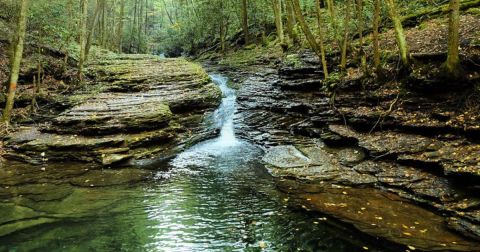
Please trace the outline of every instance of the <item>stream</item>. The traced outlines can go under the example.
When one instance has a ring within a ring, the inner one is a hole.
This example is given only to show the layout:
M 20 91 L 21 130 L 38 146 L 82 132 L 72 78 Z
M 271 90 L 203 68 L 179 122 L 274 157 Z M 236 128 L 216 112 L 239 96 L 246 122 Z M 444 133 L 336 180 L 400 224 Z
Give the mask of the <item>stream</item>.
M 227 79 L 220 75 L 212 75 L 212 79 L 222 90 L 224 97 L 221 105 L 214 114 L 213 120 L 221 130 L 217 138 L 202 142 L 181 153 L 147 179 L 140 182 L 120 183 L 98 187 L 79 186 L 80 182 L 64 182 L 66 177 L 83 176 L 72 171 L 88 168 L 85 164 L 62 164 L 58 166 L 64 171 L 71 171 L 66 175 L 53 177 L 49 175 L 30 188 L 30 197 L 25 191 L 24 185 L 20 186 L 7 196 L 0 194 L 2 201 L 0 208 L 4 214 L 15 216 L 22 215 L 39 223 L 0 238 L 0 251 L 236 251 L 360 251 L 367 248 L 371 251 L 381 251 L 372 239 L 362 236 L 358 232 L 337 225 L 324 217 L 288 208 L 286 199 L 277 190 L 273 181 L 260 161 L 263 154 L 262 149 L 235 137 L 234 117 L 236 104 L 235 91 L 227 86 Z M 12 225 L 28 225 L 25 221 L 17 224 L 12 221 Z M 44 187 L 49 189 L 42 192 L 37 190 Z M 89 182 L 82 177 L 82 182 Z M 97 171 L 101 174 L 108 171 Z M 132 176 L 127 172 L 125 177 Z

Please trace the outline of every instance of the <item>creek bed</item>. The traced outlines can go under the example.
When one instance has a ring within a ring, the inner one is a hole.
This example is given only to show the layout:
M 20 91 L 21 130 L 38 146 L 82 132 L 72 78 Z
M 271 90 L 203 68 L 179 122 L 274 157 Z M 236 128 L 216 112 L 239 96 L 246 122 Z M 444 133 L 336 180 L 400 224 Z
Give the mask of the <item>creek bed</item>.
M 303 211 L 297 211 L 287 207 L 288 201 L 277 189 L 275 183 L 261 162 L 263 151 L 252 144 L 236 138 L 234 130 L 234 116 L 236 108 L 236 93 L 226 85 L 227 79 L 218 75 L 212 75 L 213 80 L 220 86 L 224 95 L 222 103 L 213 116 L 213 121 L 221 130 L 218 137 L 198 144 L 183 152 L 166 164 L 160 164 L 153 171 L 136 168 L 114 169 L 103 169 L 87 164 L 55 164 L 43 166 L 29 166 L 18 163 L 11 163 L 0 169 L 0 207 L 2 215 L 0 219 L 0 251 L 210 251 L 359 251 L 367 248 L 371 251 L 391 251 L 394 247 L 380 248 L 378 242 L 353 230 L 337 225 L 328 218 Z

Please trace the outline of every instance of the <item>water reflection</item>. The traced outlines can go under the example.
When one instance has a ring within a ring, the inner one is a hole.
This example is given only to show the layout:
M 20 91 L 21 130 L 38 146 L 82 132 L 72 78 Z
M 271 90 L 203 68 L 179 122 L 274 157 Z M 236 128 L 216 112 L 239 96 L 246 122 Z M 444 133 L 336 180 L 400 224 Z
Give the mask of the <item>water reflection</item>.
M 365 246 L 375 252 L 374 246 L 354 232 L 348 230 L 335 228 L 321 218 L 287 208 L 287 202 L 279 195 L 271 178 L 259 162 L 262 152 L 257 147 L 235 138 L 233 119 L 235 111 L 235 91 L 227 87 L 227 79 L 214 74 L 213 79 L 220 87 L 224 94 L 223 102 L 214 115 L 214 121 L 222 128 L 219 137 L 199 144 L 180 154 L 168 164 L 168 172 L 157 172 L 150 177 L 145 171 L 100 170 L 90 171 L 84 167 L 63 165 L 56 168 L 71 171 L 68 176 L 45 177 L 41 179 L 43 184 L 65 189 L 61 197 L 49 197 L 56 190 L 46 190 L 43 199 L 27 200 L 18 193 L 13 196 L 4 196 L 0 205 L 3 215 L 7 211 L 18 220 L 24 220 L 24 207 L 36 213 L 27 218 L 33 219 L 48 216 L 50 222 L 38 223 L 27 229 L 19 227 L 17 232 L 0 238 L 0 251 L 214 251 L 360 251 Z M 34 177 L 38 179 L 44 174 L 53 175 L 47 167 L 47 173 L 38 170 Z M 142 183 L 129 183 L 134 176 L 137 182 L 144 178 L 150 178 Z M 9 225 L 0 220 L 0 232 Z M 103 183 L 101 187 L 89 187 L 93 183 Z M 9 190 L 17 186 L 13 182 L 9 186 Z M 104 181 L 93 181 L 100 176 Z M 74 173 L 75 169 L 83 172 Z M 108 184 L 110 180 L 117 183 Z

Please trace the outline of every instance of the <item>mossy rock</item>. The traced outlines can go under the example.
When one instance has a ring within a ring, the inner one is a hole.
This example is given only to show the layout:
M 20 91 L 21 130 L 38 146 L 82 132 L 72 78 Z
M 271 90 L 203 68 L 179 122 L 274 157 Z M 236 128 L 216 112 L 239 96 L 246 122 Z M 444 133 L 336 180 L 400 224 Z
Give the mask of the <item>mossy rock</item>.
M 212 111 L 220 104 L 222 97 L 221 89 L 213 82 L 201 65 L 182 59 L 164 59 L 150 55 L 121 55 L 109 53 L 102 53 L 97 60 L 91 62 L 88 68 L 88 75 L 95 78 L 82 89 L 69 98 L 68 104 L 75 106 L 56 117 L 51 124 L 39 129 L 26 129 L 12 134 L 6 146 L 11 151 L 5 156 L 17 159 L 24 159 L 30 162 L 39 163 L 55 161 L 72 160 L 88 162 L 96 162 L 109 166 L 131 159 L 145 158 L 158 153 L 172 153 L 178 143 L 184 145 L 191 141 L 191 136 L 184 134 L 204 126 L 201 119 L 206 111 Z
M 285 57 L 285 64 L 291 67 L 293 67 L 298 68 L 303 66 L 304 65 L 300 58 L 298 54 L 290 54 Z

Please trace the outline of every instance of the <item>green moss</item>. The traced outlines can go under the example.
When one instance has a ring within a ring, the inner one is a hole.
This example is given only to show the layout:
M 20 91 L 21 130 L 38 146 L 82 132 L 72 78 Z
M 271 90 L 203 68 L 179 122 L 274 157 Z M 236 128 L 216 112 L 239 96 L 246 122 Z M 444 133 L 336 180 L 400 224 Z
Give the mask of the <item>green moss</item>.
M 476 32 L 475 38 L 472 40 L 471 44 L 475 46 L 480 46 L 480 32 Z
M 201 124 L 205 109 L 213 109 L 221 103 L 222 93 L 218 86 L 214 84 L 208 74 L 200 64 L 192 63 L 184 59 L 162 59 L 149 55 L 118 55 L 107 52 L 99 52 L 103 55 L 88 66 L 88 74 L 94 81 L 87 83 L 66 101 L 72 108 L 54 119 L 55 134 L 39 134 L 22 141 L 21 159 L 39 161 L 43 152 L 51 161 L 72 160 L 101 163 L 108 165 L 131 158 L 143 158 L 153 153 L 167 154 L 176 152 L 176 144 L 189 139 L 186 128 Z M 116 110 L 104 110 L 103 104 L 98 105 L 94 97 L 101 97 L 102 101 L 115 101 L 115 104 L 128 104 L 142 94 L 158 87 L 157 85 L 174 85 L 173 92 L 164 97 L 159 96 L 144 103 L 137 103 L 133 106 L 123 109 L 121 116 L 117 116 Z M 174 114 L 169 106 L 175 106 L 177 113 L 189 112 L 196 115 L 184 124 L 175 123 L 180 115 L 184 121 L 185 114 Z M 82 136 L 86 132 L 96 132 L 97 136 Z
M 285 63 L 289 66 L 297 68 L 303 66 L 303 64 L 298 54 L 289 54 L 291 55 L 287 55 L 285 59 Z
M 467 10 L 466 13 L 476 16 L 480 16 L 480 8 L 471 8 Z
M 68 104 L 69 102 L 71 106 L 74 106 L 86 101 L 87 100 L 104 91 L 107 87 L 104 85 L 100 83 L 99 83 L 95 85 L 86 85 L 82 91 L 68 97 Z
M 428 23 L 426 22 L 422 22 L 424 23 L 420 23 L 418 26 L 419 31 L 420 30 L 424 30 L 428 28 Z
M 283 57 L 283 52 L 279 46 L 264 47 L 262 46 L 256 46 L 250 50 L 242 49 L 238 50 L 225 55 L 219 63 L 223 65 L 227 65 L 233 67 L 244 67 L 248 66 L 257 65 L 261 61 L 267 61 L 272 62 L 276 59 L 279 59 Z
M 328 91 L 333 91 L 338 83 L 339 83 L 342 77 L 342 74 L 338 72 L 332 72 L 331 74 L 330 72 L 329 78 L 325 80 L 323 87 Z
M 236 90 L 240 89 L 242 85 L 241 84 L 240 82 L 234 82 L 233 80 L 229 79 L 227 83 L 227 85 L 228 87 Z
M 256 48 L 256 44 L 251 44 L 246 46 L 243 48 L 246 50 L 252 50 Z

